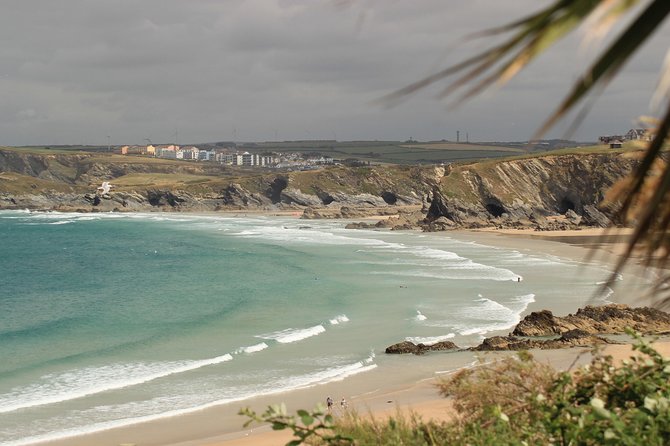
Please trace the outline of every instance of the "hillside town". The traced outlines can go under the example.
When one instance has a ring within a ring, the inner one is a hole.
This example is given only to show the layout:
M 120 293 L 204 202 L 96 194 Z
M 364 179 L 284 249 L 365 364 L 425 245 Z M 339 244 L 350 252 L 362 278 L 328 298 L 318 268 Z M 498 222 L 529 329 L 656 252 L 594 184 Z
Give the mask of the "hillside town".
M 175 144 L 159 145 L 150 144 L 145 146 L 141 145 L 125 146 L 120 147 L 119 151 L 121 155 L 145 156 L 166 159 L 211 162 L 233 166 L 277 168 L 292 168 L 307 169 L 320 166 L 334 164 L 335 160 L 331 157 L 325 156 L 314 156 L 298 153 L 275 153 L 264 155 L 239 151 L 234 147 L 230 147 L 211 149 L 201 149 L 195 146 L 180 146 Z

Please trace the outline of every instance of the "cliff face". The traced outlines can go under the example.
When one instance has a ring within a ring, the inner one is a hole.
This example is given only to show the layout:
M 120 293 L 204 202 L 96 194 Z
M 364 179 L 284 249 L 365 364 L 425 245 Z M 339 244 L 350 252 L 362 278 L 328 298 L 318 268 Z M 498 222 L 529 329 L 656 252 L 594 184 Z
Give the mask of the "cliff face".
M 349 216 L 356 216 L 352 209 L 363 208 L 408 206 L 421 207 L 427 191 L 436 185 L 443 172 L 442 168 L 392 166 L 380 168 L 374 167 L 355 168 L 333 167 L 310 171 L 282 172 L 227 167 L 213 163 L 174 161 L 146 158 L 80 153 L 32 153 L 17 149 L 0 149 L 0 209 L 14 209 L 18 208 L 80 211 L 143 210 L 203 211 L 249 209 L 325 209 L 330 216 L 341 216 L 340 208 L 349 209 Z M 99 195 L 96 190 L 104 180 L 114 185 L 109 194 Z
M 225 209 L 292 209 L 305 211 L 305 217 L 354 217 L 371 213 L 370 209 L 424 206 L 424 213 L 399 223 L 414 225 L 425 216 L 428 230 L 454 227 L 507 226 L 533 226 L 549 228 L 553 223 L 552 216 L 561 216 L 570 224 L 608 225 L 611 212 L 601 205 L 609 188 L 629 173 L 637 163 L 636 156 L 620 153 L 609 153 L 551 156 L 512 160 L 492 161 L 444 167 L 426 166 L 380 166 L 356 168 L 332 167 L 312 171 L 279 173 L 238 169 L 215 164 L 80 153 L 72 154 L 29 153 L 19 150 L 0 150 L 0 208 L 22 208 L 90 211 L 95 210 L 150 210 L 203 211 Z M 96 189 L 105 180 L 115 186 L 107 196 L 96 195 Z
M 607 193 L 615 183 L 628 175 L 638 163 L 636 156 L 624 153 L 596 154 L 551 156 L 494 162 L 486 162 L 456 167 L 443 178 L 438 188 L 434 189 L 427 220 L 437 226 L 454 226 L 476 227 L 489 225 L 506 226 L 534 226 L 551 230 L 558 223 L 546 217 L 564 216 L 559 225 L 583 223 L 592 226 L 608 226 L 617 204 L 605 202 Z

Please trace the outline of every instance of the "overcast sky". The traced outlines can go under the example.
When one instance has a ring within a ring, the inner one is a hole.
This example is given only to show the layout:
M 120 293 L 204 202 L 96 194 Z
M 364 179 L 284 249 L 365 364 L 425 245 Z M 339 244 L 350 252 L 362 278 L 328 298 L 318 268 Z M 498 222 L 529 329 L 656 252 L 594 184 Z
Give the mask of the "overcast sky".
M 172 142 L 254 141 L 308 139 L 455 140 L 458 129 L 472 141 L 527 140 L 561 98 L 594 52 L 579 51 L 580 37 L 567 39 L 504 88 L 489 92 L 453 110 L 436 98 L 441 86 L 424 90 L 391 109 L 376 105 L 375 100 L 434 71 L 457 62 L 493 41 L 463 40 L 468 34 L 524 16 L 549 2 L 534 0 L 348 0 L 4 0 L 0 22 L 0 145 L 77 144 L 133 144 Z M 609 86 L 573 138 L 584 141 L 595 140 L 599 134 L 623 133 L 633 126 L 636 117 L 650 113 L 649 103 L 670 39 L 670 26 L 666 23 L 614 83 Z M 567 125 L 557 127 L 548 137 L 561 136 Z

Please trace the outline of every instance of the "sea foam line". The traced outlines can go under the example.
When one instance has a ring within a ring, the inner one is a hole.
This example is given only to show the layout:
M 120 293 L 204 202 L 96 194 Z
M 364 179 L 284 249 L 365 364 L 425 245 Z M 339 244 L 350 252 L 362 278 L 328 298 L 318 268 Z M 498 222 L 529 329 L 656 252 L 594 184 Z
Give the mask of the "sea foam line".
M 245 353 L 250 354 L 248 353 L 253 353 L 258 352 L 264 350 L 268 348 L 268 346 L 265 342 L 261 342 L 261 343 L 246 347 L 241 347 L 235 351 L 236 354 Z
M 111 390 L 115 390 L 152 381 L 163 377 L 229 361 L 233 359 L 230 353 L 215 357 L 202 360 L 168 362 L 120 364 L 97 367 L 90 367 L 57 375 L 46 375 L 41 378 L 47 383 L 41 384 L 34 384 L 13 389 L 8 393 L 0 395 L 0 413 L 6 413 L 25 408 L 67 401 Z
M 456 333 L 448 333 L 447 335 L 428 337 L 406 337 L 405 339 L 416 344 L 432 345 L 445 340 L 454 338 Z
M 246 400 L 261 395 L 272 395 L 315 386 L 343 380 L 354 375 L 370 371 L 378 366 L 373 363 L 374 357 L 374 352 L 368 358 L 354 363 L 321 371 L 315 374 L 300 375 L 288 380 L 290 384 L 283 386 L 278 386 L 274 383 L 261 391 L 218 400 L 192 407 L 182 408 L 154 414 L 145 415 L 89 424 L 85 426 L 61 430 L 61 431 L 45 433 L 1 443 L 0 446 L 24 446 L 41 442 L 52 441 L 99 432 L 115 428 L 183 415 L 222 405 Z
M 519 323 L 521 319 L 521 315 L 527 308 L 529 304 L 535 301 L 534 293 L 515 297 L 513 301 L 507 303 L 507 306 L 486 298 L 480 298 L 475 301 L 477 305 L 473 308 L 466 309 L 467 313 L 462 314 L 463 317 L 477 319 L 485 321 L 491 321 L 491 323 L 457 330 L 459 334 L 464 336 L 476 334 L 484 334 L 492 331 L 503 330 L 510 328 Z
M 295 329 L 291 328 L 279 331 L 255 336 L 262 339 L 273 340 L 280 343 L 290 343 L 299 341 L 314 336 L 318 335 L 326 331 L 322 324 L 320 324 L 315 326 L 303 329 Z
M 336 317 L 329 320 L 329 323 L 332 325 L 337 325 L 341 323 L 349 322 L 349 318 L 346 315 L 342 314 L 337 316 Z

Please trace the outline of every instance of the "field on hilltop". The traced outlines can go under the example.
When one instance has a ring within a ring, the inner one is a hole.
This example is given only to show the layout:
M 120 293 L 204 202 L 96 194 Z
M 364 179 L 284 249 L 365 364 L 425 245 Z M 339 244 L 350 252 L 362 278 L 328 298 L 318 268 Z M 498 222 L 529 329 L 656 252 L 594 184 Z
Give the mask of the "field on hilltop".
M 365 162 L 376 163 L 405 164 L 427 164 L 446 163 L 491 158 L 498 158 L 512 155 L 528 153 L 533 149 L 525 146 L 517 147 L 490 144 L 460 143 L 445 141 L 432 142 L 394 141 L 344 141 L 322 140 L 320 141 L 299 141 L 246 143 L 239 145 L 240 149 L 254 153 L 273 152 L 291 152 L 317 154 L 343 160 L 352 159 Z

